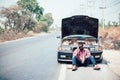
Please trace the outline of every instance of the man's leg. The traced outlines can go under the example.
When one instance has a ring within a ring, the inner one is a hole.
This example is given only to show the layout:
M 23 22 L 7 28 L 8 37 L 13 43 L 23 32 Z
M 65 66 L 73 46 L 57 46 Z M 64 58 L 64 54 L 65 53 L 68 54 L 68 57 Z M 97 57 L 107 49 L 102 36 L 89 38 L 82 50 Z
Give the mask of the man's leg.
M 77 63 L 77 59 L 76 56 L 73 56 L 72 59 L 72 63 L 73 67 L 72 65 L 72 71 L 78 70 L 77 69 L 77 65 L 76 67 Z
M 76 56 L 73 56 L 72 59 L 72 65 L 77 65 L 77 60 Z
M 91 60 L 88 58 L 87 58 L 84 63 L 84 66 L 88 66 L 89 65 Z
M 96 62 L 93 56 L 91 56 L 87 59 L 90 59 L 93 65 L 93 69 L 95 70 L 99 70 L 100 68 L 96 63 Z
M 76 58 L 76 56 L 73 56 L 72 59 L 72 65 L 80 66 L 81 65 L 81 61 Z
M 93 56 L 90 56 L 88 59 L 92 62 L 93 66 L 96 65 L 96 62 Z
M 73 64 L 72 71 L 73 71 L 77 70 L 77 66 L 80 66 L 81 62 L 81 61 L 76 58 L 76 56 L 73 56 L 72 59 L 72 66 Z

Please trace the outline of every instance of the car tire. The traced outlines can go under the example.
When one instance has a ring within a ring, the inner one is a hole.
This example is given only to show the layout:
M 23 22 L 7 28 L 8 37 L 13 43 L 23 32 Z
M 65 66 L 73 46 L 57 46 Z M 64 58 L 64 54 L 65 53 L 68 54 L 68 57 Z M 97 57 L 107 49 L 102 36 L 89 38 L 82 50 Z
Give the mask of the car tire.
M 61 63 L 61 61 L 56 61 L 59 63 Z
M 58 60 L 60 59 L 59 58 L 57 54 L 57 62 L 60 63 L 62 62 Z
M 62 61 L 60 61 L 57 59 L 58 64 L 59 63 L 62 63 Z
M 101 61 L 97 61 L 98 63 L 102 63 L 103 59 L 99 60 Z

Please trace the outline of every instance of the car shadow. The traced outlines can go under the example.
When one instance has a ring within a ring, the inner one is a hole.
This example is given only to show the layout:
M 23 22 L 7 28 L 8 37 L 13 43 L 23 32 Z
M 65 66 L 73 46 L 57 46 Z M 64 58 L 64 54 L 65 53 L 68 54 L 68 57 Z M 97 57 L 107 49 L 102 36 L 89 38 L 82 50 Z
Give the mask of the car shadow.
M 98 64 L 105 64 L 107 65 L 108 62 L 104 59 L 103 59 L 101 63 L 98 62 Z
M 109 63 L 104 59 L 103 58 L 102 62 L 97 62 L 97 64 L 103 64 L 107 65 Z M 72 62 L 61 62 L 58 64 L 65 64 L 72 65 Z M 87 66 L 92 66 L 92 63 L 91 63 Z M 86 67 L 86 66 L 85 65 L 85 67 Z

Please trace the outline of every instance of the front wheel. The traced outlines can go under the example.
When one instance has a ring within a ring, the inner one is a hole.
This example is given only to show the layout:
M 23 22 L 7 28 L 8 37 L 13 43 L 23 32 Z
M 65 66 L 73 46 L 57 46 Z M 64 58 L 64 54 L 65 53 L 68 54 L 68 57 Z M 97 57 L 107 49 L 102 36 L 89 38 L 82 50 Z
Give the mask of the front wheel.
M 103 59 L 99 60 L 101 61 L 97 61 L 98 63 L 102 63 Z
M 96 62 L 101 63 L 102 63 L 103 59 L 103 58 L 102 54 L 101 57 L 99 61 Z
M 58 60 L 60 59 L 59 58 L 57 53 L 57 62 L 60 63 L 62 62 Z

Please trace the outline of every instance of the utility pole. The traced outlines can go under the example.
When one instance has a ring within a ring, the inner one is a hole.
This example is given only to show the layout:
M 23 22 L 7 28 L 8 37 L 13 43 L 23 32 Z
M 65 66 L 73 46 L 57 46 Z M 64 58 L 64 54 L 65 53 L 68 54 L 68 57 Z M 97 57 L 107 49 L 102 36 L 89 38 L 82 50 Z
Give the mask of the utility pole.
M 120 25 L 120 12 L 119 14 L 119 27 Z
M 89 13 L 87 13 L 91 15 L 89 16 L 93 16 L 94 13 L 93 13 L 95 9 L 95 0 L 87 0 L 87 9 Z
M 85 5 L 86 1 L 87 0 L 80 0 L 80 6 L 79 10 L 80 14 L 85 15 L 86 13 L 86 3 Z
M 102 0 L 102 4 L 100 5 L 103 5 L 98 8 L 101 9 L 102 13 L 102 27 L 104 31 L 105 24 L 104 13 L 104 9 L 106 9 L 105 5 L 104 4 L 104 0 Z
M 85 6 L 84 4 L 80 4 L 80 12 L 81 14 L 85 14 L 86 13 Z
M 100 7 L 98 8 L 102 10 L 102 25 L 104 31 L 105 20 L 104 17 L 104 9 L 106 9 L 106 7 Z

